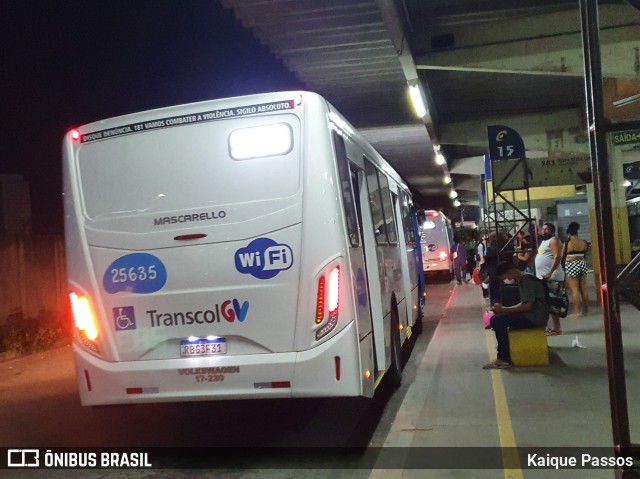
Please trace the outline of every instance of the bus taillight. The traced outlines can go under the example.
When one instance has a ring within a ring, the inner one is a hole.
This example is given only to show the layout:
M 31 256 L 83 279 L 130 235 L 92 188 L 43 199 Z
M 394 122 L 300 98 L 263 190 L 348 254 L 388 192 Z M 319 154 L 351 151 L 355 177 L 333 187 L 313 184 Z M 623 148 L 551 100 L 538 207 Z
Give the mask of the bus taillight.
M 325 284 L 325 279 L 324 275 L 319 278 L 318 284 L 316 312 L 315 323 L 319 324 L 323 321 L 324 317 L 324 306 Z
M 95 318 L 88 300 L 85 296 L 80 296 L 74 292 L 70 292 L 69 294 L 74 321 L 76 327 L 83 336 L 92 341 L 94 341 L 98 336 L 98 331 Z
M 440 251 L 439 256 L 440 260 L 444 261 L 445 260 L 447 259 L 448 255 L 445 251 Z
M 316 340 L 319 340 L 334 330 L 338 323 L 340 272 L 339 266 L 333 266 L 327 274 L 322 274 L 318 281 L 316 312 L 315 322 L 317 325 L 323 324 L 316 332 Z M 328 312 L 328 317 L 325 322 L 325 304 Z
M 78 140 L 80 138 L 80 134 L 78 130 L 75 129 L 71 131 L 71 135 L 73 140 Z

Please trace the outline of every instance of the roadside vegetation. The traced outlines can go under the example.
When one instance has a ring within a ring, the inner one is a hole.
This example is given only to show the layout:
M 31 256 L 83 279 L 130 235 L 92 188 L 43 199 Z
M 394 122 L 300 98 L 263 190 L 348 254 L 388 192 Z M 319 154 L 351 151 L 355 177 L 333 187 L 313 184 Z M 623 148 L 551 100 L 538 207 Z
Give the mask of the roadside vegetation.
M 30 316 L 26 317 L 20 312 L 16 312 L 0 320 L 0 352 L 14 352 L 20 354 L 27 354 L 50 348 L 61 340 L 71 338 L 71 331 L 69 319 L 65 314 L 58 314 L 42 309 L 36 317 Z

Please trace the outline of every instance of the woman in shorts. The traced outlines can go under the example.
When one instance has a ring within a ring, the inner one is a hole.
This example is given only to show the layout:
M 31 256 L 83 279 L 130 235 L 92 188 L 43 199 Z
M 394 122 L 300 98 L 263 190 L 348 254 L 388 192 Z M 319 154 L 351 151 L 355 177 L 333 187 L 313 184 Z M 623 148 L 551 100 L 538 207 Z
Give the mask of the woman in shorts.
M 586 287 L 587 265 L 586 266 L 585 256 L 589 248 L 589 244 L 584 240 L 579 238 L 578 233 L 580 226 L 577 222 L 571 222 L 567 228 L 568 240 L 564 247 L 567 249 L 565 267 L 566 277 L 566 283 L 571 293 L 573 309 L 572 317 L 584 316 L 588 315 L 588 297 Z

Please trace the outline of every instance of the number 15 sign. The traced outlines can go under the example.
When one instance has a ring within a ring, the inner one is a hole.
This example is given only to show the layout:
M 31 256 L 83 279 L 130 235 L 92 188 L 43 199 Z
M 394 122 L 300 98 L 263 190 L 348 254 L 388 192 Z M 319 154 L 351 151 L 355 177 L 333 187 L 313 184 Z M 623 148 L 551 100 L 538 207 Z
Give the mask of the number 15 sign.
M 519 134 L 511 128 L 501 125 L 490 125 L 488 129 L 489 151 L 491 160 L 500 160 L 521 159 L 525 158 L 525 149 L 523 141 Z

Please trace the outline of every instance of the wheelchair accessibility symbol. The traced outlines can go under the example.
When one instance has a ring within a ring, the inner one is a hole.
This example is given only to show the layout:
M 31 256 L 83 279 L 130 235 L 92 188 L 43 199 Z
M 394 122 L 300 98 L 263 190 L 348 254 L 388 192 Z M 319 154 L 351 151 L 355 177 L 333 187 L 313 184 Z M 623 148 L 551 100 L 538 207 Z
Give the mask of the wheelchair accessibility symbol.
M 124 307 L 119 307 L 113 308 L 113 314 L 115 325 L 115 331 L 131 330 L 135 330 L 136 326 L 135 315 L 133 306 L 128 306 Z

